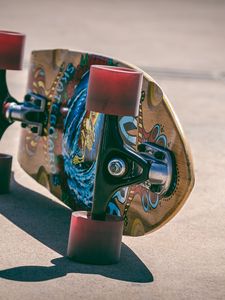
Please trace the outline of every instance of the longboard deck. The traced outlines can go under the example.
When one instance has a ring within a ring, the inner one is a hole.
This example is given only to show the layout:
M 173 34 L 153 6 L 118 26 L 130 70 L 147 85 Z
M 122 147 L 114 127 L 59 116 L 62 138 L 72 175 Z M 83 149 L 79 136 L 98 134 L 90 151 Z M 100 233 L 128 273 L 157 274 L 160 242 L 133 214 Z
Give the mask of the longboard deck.
M 115 59 L 93 54 L 57 49 L 59 50 L 51 50 L 33 51 L 31 58 L 28 85 L 28 91 L 43 95 L 48 99 L 48 124 L 44 130 L 44 135 L 40 137 L 34 134 L 28 129 L 22 129 L 18 159 L 22 168 L 39 183 L 45 186 L 57 197 L 74 210 L 91 210 L 98 143 L 101 134 L 102 122 L 102 114 L 92 112 L 86 113 L 85 108 L 90 65 L 97 64 L 127 67 L 140 70 L 137 67 Z M 173 152 L 176 163 L 176 180 L 169 196 L 160 197 L 150 191 L 147 187 L 142 185 L 132 186 L 122 189 L 114 195 L 108 206 L 108 213 L 124 216 L 124 234 L 134 236 L 146 234 L 160 227 L 169 221 L 182 207 L 190 193 L 194 184 L 193 164 L 190 150 L 177 117 L 163 91 L 150 75 L 143 72 L 144 76 L 141 99 L 138 117 L 125 116 L 119 118 L 120 133 L 125 143 L 136 149 L 139 144 L 148 141 L 169 149 Z

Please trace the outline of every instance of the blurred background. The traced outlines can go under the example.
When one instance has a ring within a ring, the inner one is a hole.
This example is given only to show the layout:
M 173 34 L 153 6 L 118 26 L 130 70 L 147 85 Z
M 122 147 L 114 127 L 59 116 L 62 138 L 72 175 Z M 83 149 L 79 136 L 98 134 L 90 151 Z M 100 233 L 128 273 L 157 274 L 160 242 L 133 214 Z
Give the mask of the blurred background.
M 225 103 L 225 0 L 138 0 L 91 0 L 64 0 L 15 1 L 9 0 L 0 0 L 0 29 L 22 32 L 27 35 L 24 59 L 24 68 L 22 72 L 8 71 L 8 80 L 11 93 L 22 101 L 26 88 L 30 51 L 40 49 L 64 48 L 99 53 L 130 62 L 142 68 L 155 78 L 168 96 L 181 122 L 192 149 L 195 164 L 196 180 L 195 188 L 183 209 L 173 220 L 161 229 L 147 236 L 135 239 L 124 237 L 123 260 L 118 266 L 91 267 L 68 263 L 62 258 L 63 252 L 58 244 L 49 237 L 54 226 L 68 226 L 67 221 L 70 213 L 63 205 L 56 204 L 57 200 L 40 187 L 19 168 L 16 158 L 19 137 L 17 124 L 13 125 L 6 133 L 0 144 L 0 152 L 7 152 L 15 155 L 13 168 L 15 173 L 14 191 L 11 196 L 1 197 L 0 208 L 1 215 L 0 220 L 0 266 L 4 278 L 0 282 L 0 299 L 68 299 L 72 297 L 76 299 L 126 299 L 130 297 L 136 299 L 225 299 L 225 217 L 225 194 L 224 189 L 225 167 Z M 27 228 L 25 219 L 30 216 L 35 219 L 35 226 Z M 65 242 L 67 231 L 61 229 L 61 236 L 56 238 Z M 41 211 L 38 202 L 41 197 L 45 207 Z M 39 194 L 31 194 L 27 188 Z M 40 236 L 40 232 L 45 232 L 44 236 Z M 49 209 L 55 214 L 48 214 Z M 52 204 L 48 198 L 54 199 Z

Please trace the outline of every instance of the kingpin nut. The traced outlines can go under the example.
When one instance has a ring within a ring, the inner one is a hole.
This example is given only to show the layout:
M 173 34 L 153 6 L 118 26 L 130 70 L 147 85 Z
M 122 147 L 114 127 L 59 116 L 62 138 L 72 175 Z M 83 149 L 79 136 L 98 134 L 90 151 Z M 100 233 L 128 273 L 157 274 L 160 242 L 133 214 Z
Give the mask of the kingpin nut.
M 115 158 L 111 160 L 108 164 L 108 171 L 112 176 L 119 177 L 123 176 L 126 172 L 126 165 L 124 161 L 120 158 Z

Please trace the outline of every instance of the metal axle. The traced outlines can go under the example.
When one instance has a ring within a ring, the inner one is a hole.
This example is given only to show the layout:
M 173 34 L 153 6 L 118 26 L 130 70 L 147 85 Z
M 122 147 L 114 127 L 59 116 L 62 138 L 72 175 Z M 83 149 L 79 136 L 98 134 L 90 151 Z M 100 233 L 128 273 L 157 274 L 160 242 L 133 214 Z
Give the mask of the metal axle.
M 43 133 L 43 127 L 47 120 L 47 117 L 45 112 L 46 106 L 46 99 L 42 96 L 30 93 L 25 96 L 25 101 L 22 103 L 18 103 L 14 102 L 8 103 L 6 102 L 5 106 L 4 115 L 8 122 L 20 121 L 22 123 L 22 127 L 29 127 L 33 133 L 37 133 L 38 135 L 42 135 Z

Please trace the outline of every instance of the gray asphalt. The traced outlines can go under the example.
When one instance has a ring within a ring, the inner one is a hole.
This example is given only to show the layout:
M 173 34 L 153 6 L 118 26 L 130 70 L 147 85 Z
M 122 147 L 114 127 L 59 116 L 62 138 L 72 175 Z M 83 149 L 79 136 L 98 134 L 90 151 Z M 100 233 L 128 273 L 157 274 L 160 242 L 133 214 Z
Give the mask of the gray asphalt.
M 225 0 L 183 0 L 137 1 L 131 0 L 115 1 L 58 1 L 24 1 L 0 0 L 0 28 L 23 32 L 27 35 L 24 70 L 20 72 L 9 72 L 8 76 L 11 93 L 21 100 L 25 91 L 30 51 L 34 49 L 60 48 L 79 49 L 101 53 L 134 63 L 147 71 L 157 80 L 168 96 L 182 124 L 191 146 L 195 163 L 196 183 L 194 190 L 181 212 L 165 226 L 152 234 L 138 238 L 123 237 L 122 258 L 119 264 L 111 266 L 92 266 L 72 263 L 64 257 L 68 234 L 70 211 L 24 173 L 20 168 L 16 160 L 19 136 L 19 125 L 13 125 L 6 133 L 0 144 L 0 151 L 14 154 L 12 191 L 10 195 L 0 197 L 0 267 L 1 271 L 0 288 L 0 300 L 33 299 L 177 299 L 225 299 L 225 194 L 224 190 L 225 166 L 225 117 L 225 38 Z

